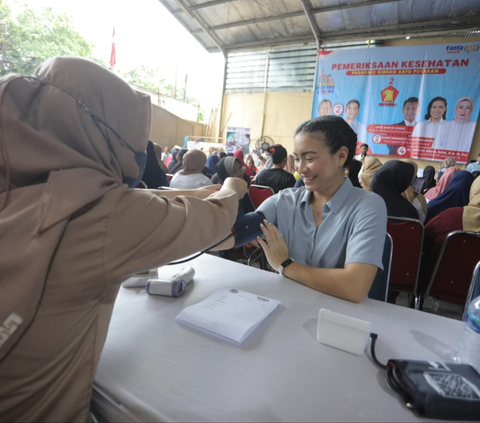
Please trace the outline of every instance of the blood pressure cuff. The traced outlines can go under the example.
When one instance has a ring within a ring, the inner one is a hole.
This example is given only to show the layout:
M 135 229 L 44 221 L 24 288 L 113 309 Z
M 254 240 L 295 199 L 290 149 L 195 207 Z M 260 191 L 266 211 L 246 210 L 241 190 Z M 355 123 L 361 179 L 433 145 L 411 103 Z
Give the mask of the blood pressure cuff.
M 232 230 L 235 240 L 235 248 L 242 246 L 255 239 L 263 234 L 262 230 L 260 229 L 260 225 L 265 218 L 264 214 L 260 212 L 252 212 L 246 214 L 237 216 L 237 219 Z
M 389 386 L 402 397 L 408 407 L 416 411 L 423 417 L 447 420 L 480 420 L 480 375 L 471 365 L 463 364 L 390 359 L 386 367 L 386 380 Z

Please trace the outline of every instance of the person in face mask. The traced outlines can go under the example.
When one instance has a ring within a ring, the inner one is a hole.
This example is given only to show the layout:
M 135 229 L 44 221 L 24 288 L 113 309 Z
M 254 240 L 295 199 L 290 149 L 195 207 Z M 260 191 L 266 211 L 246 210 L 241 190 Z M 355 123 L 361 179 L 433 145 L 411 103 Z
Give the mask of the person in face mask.
M 40 65 L 33 76 L 10 75 L 0 78 L 0 270 L 0 320 L 7 331 L 3 330 L 0 345 L 0 421 L 87 421 L 94 375 L 105 340 L 114 302 L 121 282 L 138 272 L 157 267 L 210 246 L 229 234 L 236 219 L 239 198 L 246 194 L 246 182 L 229 177 L 221 187 L 186 191 L 133 190 L 142 176 L 146 160 L 146 147 L 150 129 L 151 105 L 149 96 L 136 91 L 110 71 L 90 61 L 80 58 L 60 57 L 48 60 Z

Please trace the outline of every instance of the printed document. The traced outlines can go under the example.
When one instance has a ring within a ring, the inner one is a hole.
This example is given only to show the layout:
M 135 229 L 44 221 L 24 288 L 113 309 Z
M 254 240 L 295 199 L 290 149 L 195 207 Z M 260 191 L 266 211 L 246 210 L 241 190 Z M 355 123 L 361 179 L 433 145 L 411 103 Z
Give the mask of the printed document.
M 183 310 L 175 319 L 179 322 L 231 341 L 237 344 L 241 344 L 253 331 L 280 303 L 279 301 L 235 289 L 224 288 L 216 292 L 204 300 Z

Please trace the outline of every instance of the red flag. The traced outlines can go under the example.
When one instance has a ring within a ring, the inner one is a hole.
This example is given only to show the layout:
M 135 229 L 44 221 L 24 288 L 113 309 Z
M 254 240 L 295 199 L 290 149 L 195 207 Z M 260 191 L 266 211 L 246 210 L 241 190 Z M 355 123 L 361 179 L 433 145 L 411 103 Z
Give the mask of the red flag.
M 115 28 L 113 28 L 112 41 L 111 53 L 110 62 L 110 66 L 113 70 L 113 68 L 116 63 L 116 59 L 115 42 Z

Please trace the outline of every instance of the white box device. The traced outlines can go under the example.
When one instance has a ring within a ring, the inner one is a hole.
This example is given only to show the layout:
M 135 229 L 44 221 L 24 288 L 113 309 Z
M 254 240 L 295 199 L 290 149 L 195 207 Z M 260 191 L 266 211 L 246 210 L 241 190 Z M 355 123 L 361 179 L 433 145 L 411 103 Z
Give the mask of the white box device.
M 362 355 L 366 347 L 371 331 L 371 324 L 370 322 L 354 318 L 322 308 L 319 312 L 317 331 L 317 340 L 322 343 L 357 355 Z
M 186 287 L 193 279 L 195 272 L 192 267 L 184 267 L 181 271 L 174 275 L 172 278 L 163 280 L 157 279 L 149 279 L 146 284 L 145 288 L 147 293 L 153 295 L 159 295 L 177 297 L 181 295 L 184 291 Z

